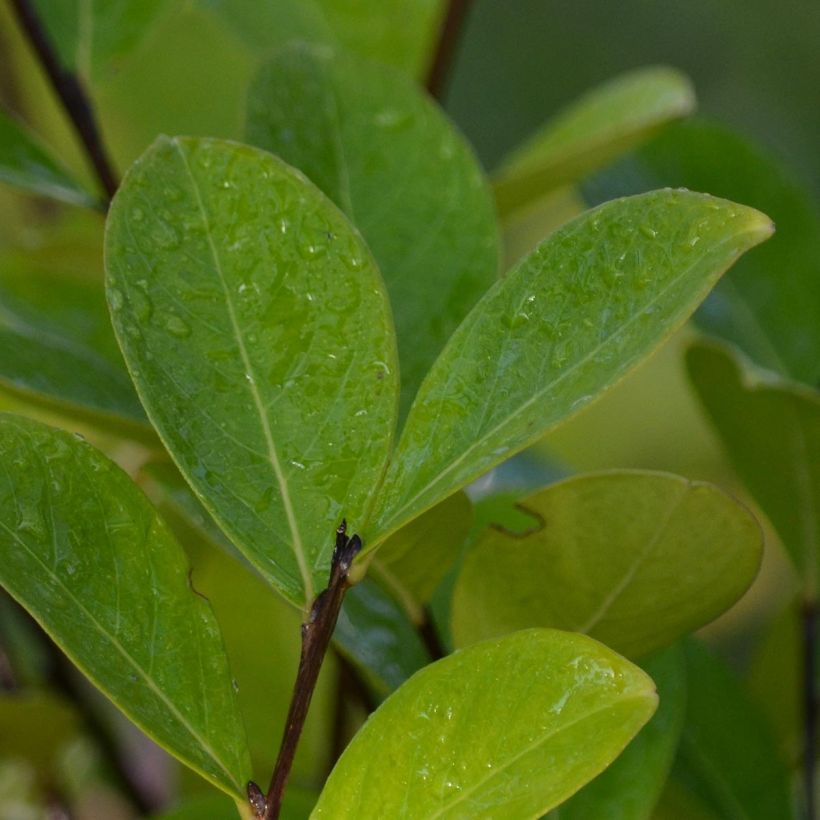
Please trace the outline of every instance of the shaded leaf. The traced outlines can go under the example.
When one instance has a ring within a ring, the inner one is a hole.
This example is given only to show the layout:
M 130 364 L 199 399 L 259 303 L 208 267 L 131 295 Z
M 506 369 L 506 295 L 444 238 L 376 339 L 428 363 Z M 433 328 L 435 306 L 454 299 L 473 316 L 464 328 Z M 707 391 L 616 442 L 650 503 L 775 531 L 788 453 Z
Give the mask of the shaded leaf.
M 580 179 L 653 135 L 670 122 L 689 114 L 695 108 L 695 94 L 689 79 L 679 71 L 668 67 L 649 67 L 627 72 L 593 89 L 556 116 L 542 129 L 504 160 L 495 176 L 493 185 L 499 209 L 504 215 L 535 201 L 549 191 Z
M 374 556 L 368 570 L 403 606 L 406 611 L 417 624 L 425 621 L 424 606 L 431 600 L 436 589 L 455 562 L 471 529 L 472 519 L 472 505 L 465 493 L 459 492 L 410 522 L 388 539 Z
M 147 413 L 188 482 L 223 529 L 265 577 L 293 603 L 302 606 L 326 585 L 335 528 L 346 515 L 354 532 L 360 526 L 385 463 L 394 428 L 397 384 L 394 338 L 387 299 L 376 266 L 359 236 L 337 209 L 302 176 L 271 155 L 247 146 L 210 139 L 160 138 L 129 171 L 111 207 L 106 235 L 108 289 L 115 329 Z
M 312 817 L 470 818 L 534 818 L 571 795 L 615 758 L 656 709 L 657 699 L 652 681 L 643 672 L 603 646 L 583 636 L 547 630 L 529 630 L 462 650 L 420 671 L 379 707 L 344 752 L 327 782 Z
M 401 606 L 372 580 L 366 579 L 348 590 L 334 635 L 334 646 L 358 668 L 375 693 L 381 698 L 385 697 L 421 668 L 430 663 L 430 657 L 423 644 L 416 629 Z
M 746 820 L 768 820 L 793 817 L 788 776 L 784 765 L 777 755 L 775 742 L 768 725 L 751 703 L 740 684 L 723 664 L 698 642 L 692 640 L 685 643 L 687 670 L 687 706 L 685 722 L 673 776 L 719 818 L 742 818 Z
M 649 659 L 642 665 L 658 686 L 659 704 L 657 712 L 618 758 L 597 777 L 547 817 L 551 820 L 648 820 L 662 791 L 674 759 L 683 724 L 686 700 L 685 666 L 682 650 L 676 647 L 665 650 Z
M 31 193 L 48 197 L 72 204 L 93 207 L 97 204 L 93 196 L 69 175 L 41 144 L 37 138 L 13 118 L 0 110 L 0 181 Z
M 65 68 L 78 72 L 89 79 L 95 79 L 116 67 L 117 63 L 141 41 L 168 6 L 168 0 L 59 0 L 34 0 L 38 12 L 44 22 L 48 34 L 55 45 L 61 62 Z
M 23 418 L 0 415 L 0 447 L 3 469 L 0 493 L 0 582 L 35 618 L 82 671 L 147 734 L 218 787 L 233 795 L 242 794 L 249 768 L 245 739 L 217 624 L 207 603 L 191 589 L 184 555 L 145 497 L 121 470 L 88 445 L 72 435 Z
M 776 161 L 751 142 L 718 124 L 693 120 L 673 126 L 631 158 L 584 186 L 584 191 L 594 202 L 668 185 L 704 190 L 763 209 L 779 227 L 774 239 L 746 258 L 722 281 L 695 316 L 702 328 L 737 345 L 757 363 L 815 387 L 820 381 L 820 251 L 820 212 L 810 196 Z
M 457 325 L 497 278 L 499 243 L 491 195 L 470 147 L 435 105 L 407 79 L 387 68 L 323 49 L 296 45 L 278 52 L 261 70 L 249 93 L 247 140 L 277 154 L 302 171 L 342 208 L 363 234 L 384 275 L 395 317 L 401 370 L 401 419 L 405 416 L 420 383 Z
M 820 517 L 820 395 L 809 389 L 772 380 L 771 376 L 746 367 L 726 348 L 718 344 L 696 343 L 687 350 L 686 361 L 690 378 L 727 451 L 731 462 L 759 505 L 771 520 L 797 569 L 809 597 L 816 595 L 820 578 Z
M 531 626 L 552 627 L 585 633 L 634 658 L 670 644 L 684 634 L 707 624 L 738 600 L 756 576 L 762 556 L 762 530 L 746 508 L 714 486 L 662 473 L 639 471 L 614 471 L 579 476 L 554 484 L 525 498 L 519 506 L 541 520 L 542 527 L 523 537 L 500 528 L 489 529 L 465 559 L 454 593 L 452 630 L 458 646 Z
M 609 203 L 586 213 L 552 235 L 490 290 L 453 335 L 423 384 L 405 425 L 365 538 L 365 548 L 372 547 L 387 534 L 535 440 L 588 403 L 646 357 L 686 319 L 721 274 L 744 251 L 768 237 L 773 227 L 767 218 L 755 210 L 704 195 L 678 191 L 661 191 Z

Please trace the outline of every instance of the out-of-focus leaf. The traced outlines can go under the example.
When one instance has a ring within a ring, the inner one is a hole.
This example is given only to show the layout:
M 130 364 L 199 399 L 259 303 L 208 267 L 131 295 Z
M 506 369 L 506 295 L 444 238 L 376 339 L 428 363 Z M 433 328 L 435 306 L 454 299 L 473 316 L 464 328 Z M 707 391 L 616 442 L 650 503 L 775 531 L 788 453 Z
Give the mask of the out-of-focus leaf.
M 419 818 L 534 818 L 561 802 L 608 765 L 654 713 L 658 700 L 652 680 L 639 669 L 588 637 L 549 630 L 529 630 L 462 650 L 420 671 L 378 708 L 345 751 L 328 779 L 312 818 L 408 817 Z
M 424 376 L 456 327 L 498 276 L 499 240 L 491 194 L 470 147 L 436 106 L 405 77 L 382 66 L 323 49 L 297 44 L 278 53 L 262 68 L 249 93 L 247 141 L 274 152 L 309 176 L 348 216 L 361 231 L 378 262 L 388 288 L 398 336 L 401 385 L 400 418 L 404 418 Z
M 264 576 L 294 604 L 304 607 L 326 583 L 335 528 L 345 516 L 354 532 L 361 526 L 386 460 L 393 435 L 398 387 L 395 342 L 388 301 L 376 265 L 358 234 L 333 204 L 301 175 L 267 152 L 230 142 L 191 138 L 159 139 L 126 175 L 110 209 L 105 243 L 109 301 L 116 331 L 145 409 L 182 472 L 218 523 Z
M 499 210 L 505 215 L 538 199 L 551 190 L 577 181 L 658 132 L 665 125 L 690 113 L 695 108 L 695 96 L 690 80 L 680 72 L 668 67 L 651 67 L 635 70 L 619 76 L 592 90 L 549 122 L 545 127 L 503 161 L 493 183 Z
M 700 644 L 692 640 L 685 643 L 687 671 L 687 706 L 684 727 L 672 775 L 719 818 L 743 818 L 747 820 L 770 820 L 793 817 L 788 776 L 782 761 L 778 758 L 775 742 L 768 725 L 751 703 L 740 684 L 722 663 Z
M 627 656 L 638 657 L 672 643 L 684 634 L 710 622 L 739 599 L 757 574 L 762 554 L 762 532 L 757 522 L 744 507 L 714 486 L 662 473 L 635 471 L 614 471 L 584 475 L 556 483 L 525 498 L 519 506 L 544 523 L 537 531 L 523 537 L 500 528 L 488 529 L 466 558 L 456 585 L 453 603 L 453 636 L 458 646 L 532 626 L 551 627 L 589 634 Z
M 108 72 L 144 38 L 168 5 L 169 0 L 50 0 L 35 0 L 35 4 L 64 67 L 78 72 L 88 79 L 95 79 Z
M 365 57 L 393 66 L 421 79 L 428 68 L 444 6 L 443 0 L 318 0 L 332 29 L 344 47 Z
M 693 121 L 675 125 L 634 155 L 584 186 L 584 192 L 594 202 L 665 185 L 682 186 L 733 199 L 766 211 L 778 227 L 775 238 L 744 259 L 719 285 L 695 316 L 702 328 L 738 345 L 757 363 L 815 387 L 820 381 L 820 214 L 810 197 L 775 160 L 749 141 L 719 125 L 702 121 Z
M 240 817 L 252 820 L 247 803 L 240 807 L 222 794 L 211 794 L 187 800 L 174 809 L 155 816 L 154 820 L 224 820 L 235 817 L 239 807 Z M 285 794 L 280 816 L 280 820 L 307 820 L 316 801 L 316 795 L 311 792 L 289 785 Z
M 0 261 L 0 385 L 26 398 L 140 438 L 153 436 L 115 340 L 100 283 L 43 270 L 38 263 L 8 257 Z
M 705 195 L 676 191 L 660 191 L 603 205 L 587 212 L 552 235 L 491 289 L 456 331 L 422 385 L 393 456 L 364 541 L 367 550 L 408 521 L 535 440 L 595 398 L 646 357 L 688 317 L 722 273 L 741 253 L 770 236 L 772 223 L 758 211 Z
M 459 555 L 472 524 L 472 505 L 464 492 L 458 492 L 412 521 L 389 538 L 375 555 L 369 566 L 369 571 L 402 605 L 415 623 L 422 623 L 425 619 L 423 609 Z
M 683 725 L 686 701 L 685 665 L 681 648 L 670 648 L 648 659 L 642 666 L 658 686 L 659 704 L 657 712 L 618 758 L 596 778 L 547 817 L 551 820 L 648 820 L 661 793 L 672 765 Z
M 367 579 L 348 590 L 334 635 L 335 647 L 359 669 L 378 697 L 386 697 L 412 675 L 430 662 L 430 658 L 415 628 L 402 607 L 373 581 Z
M 97 204 L 93 196 L 63 170 L 60 165 L 28 130 L 15 120 L 0 110 L 0 181 L 34 194 L 45 196 L 72 204 L 93 207 Z
M 797 568 L 808 595 L 816 595 L 820 578 L 820 438 L 820 394 L 808 388 L 785 383 L 743 365 L 725 346 L 703 342 L 693 344 L 687 352 L 686 359 L 689 375 L 708 414 L 716 427 L 734 467 L 760 506 L 770 519 Z
M 77 437 L 20 417 L 0 415 L 0 451 L 3 455 L 0 488 L 0 583 L 29 611 L 73 661 L 123 711 L 152 738 L 220 788 L 233 795 L 242 795 L 249 771 L 247 745 L 218 628 L 209 606 L 191 589 L 184 554 L 145 497 L 119 468 Z

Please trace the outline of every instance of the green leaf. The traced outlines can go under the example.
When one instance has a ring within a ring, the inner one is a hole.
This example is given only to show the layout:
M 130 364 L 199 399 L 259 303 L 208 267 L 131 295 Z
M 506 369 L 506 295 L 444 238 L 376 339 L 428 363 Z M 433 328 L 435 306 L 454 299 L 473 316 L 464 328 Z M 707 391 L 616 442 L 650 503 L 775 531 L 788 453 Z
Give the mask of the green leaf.
M 368 578 L 348 590 L 334 635 L 334 647 L 359 669 L 374 692 L 381 698 L 385 697 L 421 668 L 430 663 L 430 657 L 416 629 L 401 606 L 376 583 Z
M 354 532 L 360 527 L 389 451 L 395 423 L 397 364 L 389 307 L 377 268 L 362 240 L 340 212 L 300 174 L 266 152 L 229 142 L 191 138 L 159 139 L 128 172 L 111 207 L 105 238 L 109 299 L 116 332 L 146 411 L 183 474 L 222 528 L 268 580 L 296 605 L 306 605 L 327 582 L 334 530 L 345 515 Z
M 328 21 L 345 49 L 397 68 L 422 79 L 431 59 L 445 3 L 440 0 L 317 0 Z
M 36 619 L 77 666 L 143 731 L 218 787 L 233 795 L 241 795 L 249 772 L 247 748 L 218 627 L 208 604 L 191 589 L 184 554 L 147 500 L 122 471 L 94 449 L 72 435 L 23 418 L 0 415 L 0 447 L 3 469 L 0 485 L 0 582 Z
M 713 122 L 694 121 L 674 125 L 633 157 L 585 186 L 585 193 L 595 201 L 655 188 L 661 185 L 683 186 L 746 203 L 766 212 L 778 226 L 776 237 L 740 262 L 730 275 L 724 278 L 696 316 L 697 323 L 707 331 L 736 344 L 757 363 L 815 387 L 820 381 L 820 236 L 820 212 L 807 191 L 782 166 L 753 143 Z
M 595 398 L 645 358 L 687 318 L 722 273 L 743 252 L 771 235 L 771 221 L 758 211 L 705 195 L 679 191 L 661 191 L 609 203 L 586 213 L 552 235 L 491 289 L 456 331 L 422 385 L 396 449 L 365 538 L 365 548 L 372 547 L 397 528 L 529 444 Z
M 625 750 L 609 767 L 568 801 L 550 814 L 550 820 L 648 820 L 659 798 L 672 765 L 683 725 L 686 701 L 685 665 L 682 651 L 678 647 L 665 650 L 646 661 L 642 666 L 657 684 L 659 695 L 659 708 L 652 718 Z
M 81 279 L 61 271 L 59 275 L 24 258 L 4 257 L 0 274 L 0 386 L 26 398 L 140 438 L 154 438 L 114 338 L 102 288 L 98 282 Z
M 455 562 L 471 529 L 472 519 L 472 505 L 465 493 L 459 492 L 412 521 L 389 538 L 371 560 L 368 572 L 399 601 L 415 623 L 422 623 L 425 619 L 424 606 L 430 602 L 436 589 Z
M 94 80 L 116 68 L 118 63 L 143 39 L 168 6 L 168 0 L 59 0 L 34 0 L 38 12 L 43 20 L 49 36 L 56 46 L 61 63 L 67 69 L 78 72 L 86 78 Z
M 746 820 L 768 820 L 793 817 L 788 774 L 782 760 L 777 757 L 775 741 L 766 722 L 750 702 L 744 689 L 724 665 L 698 642 L 691 640 L 685 643 L 687 670 L 687 712 L 677 759 L 673 770 L 674 778 L 684 785 L 720 818 L 742 818 Z
M 536 817 L 563 801 L 610 763 L 654 712 L 658 700 L 651 680 L 642 671 L 597 642 L 583 636 L 548 630 L 529 630 L 465 649 L 421 670 L 380 706 L 352 741 L 332 771 L 311 818 L 352 818 L 371 817 L 412 818 L 503 817 L 507 820 Z
M 708 623 L 735 603 L 754 580 L 760 565 L 763 542 L 761 527 L 746 509 L 716 487 L 667 474 L 642 471 L 615 471 L 584 475 L 554 484 L 525 498 L 519 506 L 541 520 L 541 528 L 523 537 L 497 528 L 488 530 L 465 559 L 454 593 L 452 630 L 457 647 L 531 626 L 552 627 L 588 634 L 629 657 L 638 657 L 675 642 L 679 637 Z
M 686 360 L 690 378 L 707 412 L 718 432 L 735 469 L 774 526 L 797 568 L 809 598 L 817 593 L 820 580 L 820 546 L 818 542 L 820 501 L 820 395 L 808 388 L 772 380 L 771 375 L 746 367 L 726 348 L 717 344 L 696 343 L 687 351 Z
M 653 135 L 669 123 L 692 112 L 695 106 L 695 94 L 689 79 L 678 71 L 668 67 L 650 67 L 627 72 L 593 89 L 555 117 L 548 124 L 502 162 L 493 183 L 499 210 L 507 214 L 538 199 L 552 189 L 577 181 Z
M 401 369 L 401 419 L 405 417 L 419 385 L 455 328 L 498 276 L 499 241 L 491 195 L 471 149 L 434 103 L 407 79 L 385 67 L 322 49 L 297 44 L 281 51 L 263 66 L 249 93 L 247 141 L 274 152 L 309 176 L 348 216 L 362 232 L 384 275 L 395 317 Z
M 48 197 L 71 204 L 92 207 L 97 205 L 95 198 L 65 172 L 58 162 L 31 132 L 0 109 L 0 182 L 19 188 L 27 192 Z

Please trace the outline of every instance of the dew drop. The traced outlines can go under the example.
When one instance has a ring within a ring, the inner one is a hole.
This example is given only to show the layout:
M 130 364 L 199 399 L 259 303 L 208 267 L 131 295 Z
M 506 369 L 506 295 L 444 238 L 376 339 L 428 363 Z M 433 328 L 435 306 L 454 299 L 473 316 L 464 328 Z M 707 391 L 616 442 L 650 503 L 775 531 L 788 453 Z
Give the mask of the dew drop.
M 190 335 L 191 331 L 191 327 L 180 317 L 176 315 L 169 315 L 165 321 L 165 328 L 173 335 L 179 338 L 184 338 Z
M 113 311 L 118 311 L 123 307 L 124 300 L 122 292 L 117 289 L 113 288 L 109 290 L 109 302 L 110 306 Z
M 641 233 L 647 238 L 652 239 L 657 237 L 657 231 L 649 226 L 647 225 L 641 225 L 640 228 Z
M 131 211 L 131 217 L 133 221 L 138 222 L 142 221 L 144 218 L 144 211 L 139 207 L 134 207 Z

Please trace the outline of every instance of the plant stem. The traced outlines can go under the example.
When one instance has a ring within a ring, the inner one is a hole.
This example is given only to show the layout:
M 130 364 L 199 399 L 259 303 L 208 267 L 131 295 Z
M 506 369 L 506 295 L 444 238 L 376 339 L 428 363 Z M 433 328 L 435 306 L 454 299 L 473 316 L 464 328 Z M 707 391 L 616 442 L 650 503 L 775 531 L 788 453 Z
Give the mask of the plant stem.
M 818 704 L 816 685 L 816 666 L 815 657 L 817 646 L 817 612 L 816 603 L 812 600 L 806 600 L 803 605 L 801 614 L 802 618 L 803 652 L 804 656 L 803 677 L 804 725 L 804 756 L 805 804 L 807 820 L 816 820 L 815 780 L 815 766 L 817 750 Z
M 53 44 L 38 14 L 30 0 L 10 0 L 18 21 L 72 124 L 106 196 L 105 203 L 106 209 L 118 186 L 118 181 L 98 127 L 92 106 L 79 78 L 61 65 Z
M 439 39 L 427 82 L 427 89 L 434 98 L 441 100 L 446 86 L 455 52 L 470 5 L 470 0 L 450 0 L 444 22 L 442 26 Z
M 299 666 L 285 728 L 277 760 L 268 790 L 263 801 L 256 784 L 249 784 L 249 800 L 258 817 L 267 820 L 278 820 L 285 788 L 292 766 L 296 749 L 323 661 L 332 636 L 346 591 L 350 586 L 349 573 L 353 560 L 361 547 L 361 541 L 357 535 L 348 538 L 346 534 L 346 521 L 342 522 L 336 533 L 336 543 L 333 555 L 328 586 L 314 601 L 307 619 L 301 626 L 302 642 Z
M 448 653 L 442 643 L 435 625 L 431 609 L 429 606 L 424 608 L 425 617 L 423 622 L 419 625 L 418 630 L 420 636 L 425 646 L 433 661 L 439 660 L 445 657 Z

